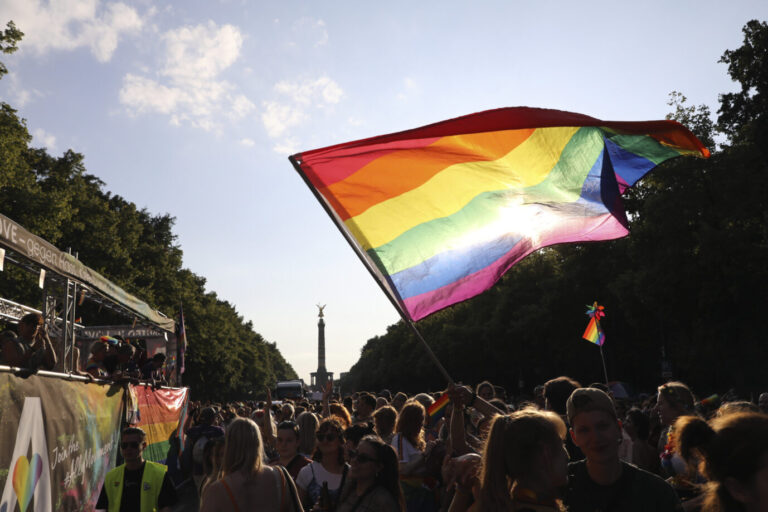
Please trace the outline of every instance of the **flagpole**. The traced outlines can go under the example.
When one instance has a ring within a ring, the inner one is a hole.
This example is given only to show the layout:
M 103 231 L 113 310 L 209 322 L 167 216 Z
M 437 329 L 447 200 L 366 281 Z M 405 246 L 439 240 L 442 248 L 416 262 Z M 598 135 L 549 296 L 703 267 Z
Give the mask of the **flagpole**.
M 294 168 L 322 206 L 337 228 L 353 250 L 393 306 L 397 311 L 404 322 L 409 325 L 413 332 L 421 343 L 427 354 L 443 376 L 451 385 L 455 383 L 425 340 L 415 324 L 406 313 L 399 303 L 394 299 L 378 274 L 371 266 L 370 262 L 362 253 L 360 249 L 351 236 L 342 226 L 334 213 L 316 188 L 312 184 L 307 177 L 301 170 L 301 165 L 293 155 L 288 158 Z
M 183 358 L 186 354 L 183 354 L 182 339 L 181 341 L 177 335 L 176 337 L 176 366 L 177 384 L 180 388 L 182 385 L 182 379 L 181 366 L 183 363 Z M 183 318 L 183 304 L 181 299 L 179 303 L 180 310 L 180 314 L 179 321 Z M 180 324 L 177 330 L 177 334 L 181 329 L 181 325 Z
M 602 361 L 606 386 L 608 386 L 608 377 L 606 364 L 603 351 L 603 348 L 602 343 L 599 347 Z

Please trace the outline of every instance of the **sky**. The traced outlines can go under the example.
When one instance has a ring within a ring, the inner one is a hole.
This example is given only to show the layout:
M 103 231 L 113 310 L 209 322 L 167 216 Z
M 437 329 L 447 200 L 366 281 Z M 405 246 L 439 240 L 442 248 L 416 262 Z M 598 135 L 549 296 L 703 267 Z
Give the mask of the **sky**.
M 719 56 L 743 43 L 742 27 L 750 19 L 768 20 L 768 1 L 675 1 L 616 2 L 426 1 L 421 2 L 186 0 L 164 1 L 42 0 L 0 0 L 0 25 L 12 19 L 25 34 L 17 53 L 0 57 L 10 71 L 0 82 L 0 98 L 18 109 L 34 138 L 33 145 L 57 156 L 69 149 L 84 154 L 87 171 L 105 181 L 105 188 L 156 214 L 172 214 L 186 267 L 207 279 L 207 289 L 232 304 L 269 341 L 274 342 L 304 380 L 317 366 L 317 304 L 325 304 L 327 367 L 338 375 L 355 364 L 366 341 L 400 318 L 287 160 L 289 154 L 410 128 L 488 109 L 515 106 L 552 108 L 582 113 L 603 119 L 627 121 L 661 119 L 669 112 L 668 93 L 680 90 L 692 105 L 706 104 L 716 113 L 719 93 L 736 90 Z

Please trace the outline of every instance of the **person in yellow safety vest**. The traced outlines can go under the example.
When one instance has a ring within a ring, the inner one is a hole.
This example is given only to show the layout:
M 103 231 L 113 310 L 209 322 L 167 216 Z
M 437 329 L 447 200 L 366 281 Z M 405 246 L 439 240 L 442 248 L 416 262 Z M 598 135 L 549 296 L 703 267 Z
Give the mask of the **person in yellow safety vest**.
M 120 448 L 125 463 L 111 470 L 107 474 L 95 508 L 112 512 L 170 512 L 172 506 L 176 504 L 177 498 L 173 484 L 167 474 L 167 466 L 142 459 L 143 452 L 147 445 L 145 432 L 141 428 L 130 427 L 123 430 Z

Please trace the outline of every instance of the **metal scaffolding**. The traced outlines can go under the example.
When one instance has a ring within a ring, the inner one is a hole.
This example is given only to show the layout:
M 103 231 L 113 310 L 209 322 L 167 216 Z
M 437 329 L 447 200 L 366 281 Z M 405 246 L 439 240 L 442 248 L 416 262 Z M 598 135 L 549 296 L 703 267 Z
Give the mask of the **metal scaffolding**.
M 0 319 L 18 322 L 21 317 L 30 312 L 41 313 L 44 317 L 46 329 L 50 334 L 62 340 L 59 349 L 61 353 L 57 353 L 57 359 L 64 362 L 63 371 L 72 371 L 76 366 L 75 358 L 77 333 L 84 327 L 76 323 L 77 306 L 88 300 L 97 304 L 102 308 L 112 311 L 132 321 L 134 326 L 139 325 L 164 330 L 154 323 L 143 318 L 127 307 L 114 301 L 86 284 L 48 270 L 44 276 L 42 290 L 43 311 L 19 304 L 4 298 L 0 298 Z M 6 247 L 4 261 L 32 273 L 40 275 L 46 269 L 41 265 Z M 169 318 L 156 310 L 159 317 Z

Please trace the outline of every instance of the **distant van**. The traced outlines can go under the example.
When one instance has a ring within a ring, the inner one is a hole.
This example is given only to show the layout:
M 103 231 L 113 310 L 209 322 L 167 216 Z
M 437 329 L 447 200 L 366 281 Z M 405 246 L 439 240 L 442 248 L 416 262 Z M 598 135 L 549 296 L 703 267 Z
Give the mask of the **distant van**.
M 276 385 L 275 394 L 274 398 L 278 400 L 293 399 L 300 399 L 304 398 L 307 390 L 307 388 L 303 381 L 299 379 L 300 380 L 279 381 Z

